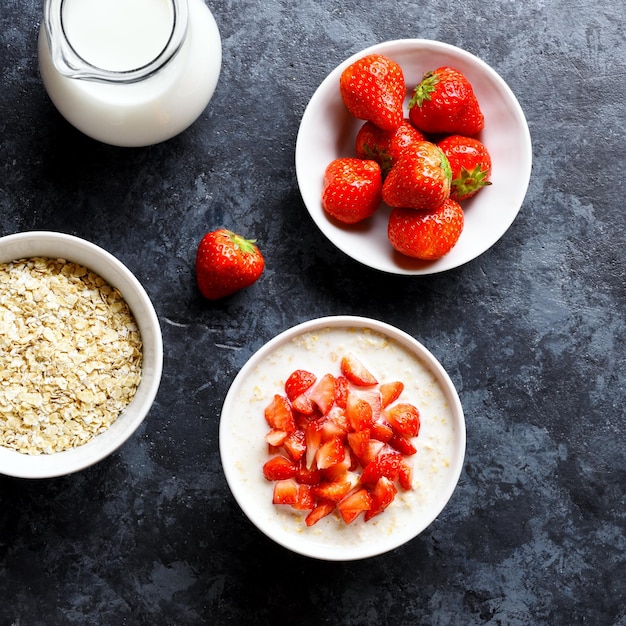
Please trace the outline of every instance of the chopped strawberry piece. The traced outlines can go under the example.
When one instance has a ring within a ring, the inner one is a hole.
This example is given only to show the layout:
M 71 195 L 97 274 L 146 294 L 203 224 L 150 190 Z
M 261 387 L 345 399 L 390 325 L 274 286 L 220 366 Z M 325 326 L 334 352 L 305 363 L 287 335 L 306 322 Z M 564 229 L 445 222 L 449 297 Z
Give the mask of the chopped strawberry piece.
M 405 490 L 413 490 L 412 480 L 413 470 L 413 466 L 411 462 L 405 459 L 401 464 L 398 480 L 401 487 Z
M 284 442 L 288 435 L 288 433 L 283 430 L 272 429 L 266 434 L 265 439 L 266 441 L 271 447 L 276 448 L 280 447 Z
M 305 432 L 301 429 L 296 429 L 285 438 L 283 445 L 289 456 L 294 461 L 298 461 L 306 454 L 306 443 Z
M 292 402 L 292 408 L 299 413 L 303 414 L 308 416 L 314 414 L 315 408 L 308 394 L 304 393 L 297 396 Z
M 340 407 L 334 406 L 329 412 L 323 426 L 323 432 L 322 436 L 324 442 L 334 437 L 344 439 L 347 433 L 350 429 L 345 413 Z
M 302 369 L 297 369 L 287 379 L 285 383 L 285 391 L 288 398 L 292 402 L 299 396 L 305 393 L 316 381 L 317 377 L 312 373 Z
M 317 485 L 311 487 L 311 492 L 312 496 L 318 499 L 335 503 L 337 503 L 343 499 L 353 487 L 352 483 L 347 480 L 338 480 L 331 482 L 323 482 Z
M 292 461 L 282 456 L 275 456 L 268 460 L 263 467 L 263 473 L 265 478 L 270 481 L 278 481 L 292 478 L 296 476 L 297 466 Z
M 373 375 L 353 353 L 350 353 L 342 357 L 340 366 L 342 374 L 352 383 L 357 386 L 366 387 L 377 385 L 378 381 Z
M 414 405 L 407 403 L 401 403 L 392 406 L 385 409 L 385 417 L 394 429 L 401 435 L 412 437 L 418 436 L 420 424 L 419 410 Z
M 310 512 L 305 519 L 305 524 L 309 527 L 317 523 L 321 519 L 331 514 L 335 508 L 335 504 L 328 502 L 322 502 L 324 503 L 317 504 Z
M 393 501 L 397 493 L 397 489 L 392 481 L 384 476 L 382 476 L 377 482 L 372 490 L 369 491 L 372 501 L 371 508 L 365 512 L 364 519 L 366 522 L 383 512 Z
M 264 412 L 266 421 L 271 428 L 284 431 L 288 433 L 296 429 L 293 413 L 290 405 L 286 397 L 276 394 L 266 408 Z
M 382 407 L 384 408 L 388 406 L 393 402 L 398 399 L 404 389 L 404 384 L 400 381 L 392 381 L 394 382 L 383 383 L 380 385 L 379 390 L 381 394 L 382 402 Z
M 323 423 L 324 425 L 325 418 L 317 418 L 308 422 L 305 429 L 306 453 L 306 465 L 309 469 L 313 467 L 318 449 L 322 443 Z
M 396 452 L 390 452 L 386 453 L 382 453 L 367 464 L 362 473 L 360 479 L 363 484 L 374 484 L 383 476 L 392 481 L 398 480 L 401 464 L 403 459 L 402 455 Z
M 367 429 L 373 424 L 374 420 L 372 408 L 371 404 L 355 393 L 349 393 L 346 406 L 345 413 L 349 423 L 354 431 L 361 431 Z
M 316 453 L 316 464 L 319 469 L 323 470 L 331 467 L 343 461 L 345 456 L 345 449 L 342 442 L 339 438 L 335 437 L 321 444 Z
M 380 452 L 384 446 L 383 442 L 371 438 L 371 432 L 369 428 L 364 430 L 348 434 L 348 442 L 351 449 L 361 464 L 365 466 L 375 458 Z
M 332 466 L 322 470 L 323 478 L 330 481 L 333 481 L 346 476 L 347 472 L 353 470 L 355 466 L 350 451 L 350 447 L 344 446 L 345 453 L 344 458 L 342 461 Z
M 316 485 L 320 483 L 323 477 L 321 470 L 314 468 L 307 468 L 305 464 L 301 463 L 297 468 L 296 477 L 297 482 L 301 484 Z M 304 459 L 300 460 L 303 461 Z
M 357 518 L 361 513 L 370 509 L 372 503 L 371 496 L 365 488 L 361 488 L 345 497 L 345 498 L 336 505 L 345 523 L 349 524 Z
M 336 377 L 335 382 L 335 405 L 340 407 L 344 409 L 346 408 L 347 397 L 349 389 L 349 381 L 345 376 L 341 375 Z
M 406 456 L 411 456 L 415 454 L 417 450 L 409 438 L 398 434 L 394 434 L 392 438 L 388 442 L 390 446 L 402 454 Z
M 311 487 L 305 484 L 298 484 L 296 500 L 291 506 L 295 509 L 300 510 L 310 510 L 316 505 L 310 491 Z
M 295 479 L 284 479 L 284 480 L 275 481 L 273 491 L 273 504 L 282 504 L 291 505 L 295 504 L 298 498 L 298 488 L 299 486 Z
M 373 423 L 370 429 L 372 438 L 385 443 L 389 442 L 394 435 L 392 427 L 387 423 L 381 419 L 380 419 Z
M 335 377 L 331 374 L 328 373 L 318 380 L 309 393 L 309 397 L 313 403 L 317 406 L 323 415 L 327 414 L 334 403 L 335 399 Z

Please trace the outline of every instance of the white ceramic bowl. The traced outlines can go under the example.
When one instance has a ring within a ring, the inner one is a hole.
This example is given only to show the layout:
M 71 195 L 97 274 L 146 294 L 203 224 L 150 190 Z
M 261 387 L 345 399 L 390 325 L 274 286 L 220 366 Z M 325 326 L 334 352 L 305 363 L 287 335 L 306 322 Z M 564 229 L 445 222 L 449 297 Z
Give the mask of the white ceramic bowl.
M 48 478 L 70 474 L 99 462 L 117 449 L 134 433 L 148 413 L 154 400 L 161 380 L 163 355 L 162 338 L 159 322 L 152 304 L 143 287 L 127 267 L 105 250 L 85 240 L 63 233 L 34 231 L 14 234 L 0 238 L 0 263 L 38 256 L 50 258 L 62 258 L 83 265 L 102 277 L 111 285 L 118 288 L 132 311 L 140 330 L 143 348 L 142 378 L 134 398 L 109 429 L 77 448 L 52 454 L 28 455 L 0 446 L 0 474 L 23 478 Z
M 481 59 L 452 45 L 430 40 L 411 39 L 385 42 L 363 50 L 341 63 L 322 83 L 312 97 L 303 115 L 297 138 L 295 159 L 297 178 L 303 200 L 313 220 L 330 241 L 349 256 L 367 266 L 386 272 L 398 274 L 431 274 L 455 268 L 477 257 L 498 241 L 511 225 L 520 209 L 526 194 L 531 174 L 532 152 L 530 135 L 524 114 L 515 96 L 502 78 Z M 447 64 L 463 72 L 472 84 L 485 118 L 485 128 L 478 137 L 487 147 L 492 157 L 492 185 L 483 189 L 473 198 L 463 203 L 465 211 L 465 227 L 460 239 L 450 253 L 435 262 L 421 262 L 396 253 L 387 240 L 387 223 L 390 209 L 383 205 L 371 219 L 354 226 L 343 226 L 329 219 L 322 208 L 321 199 L 325 167 L 335 158 L 355 155 L 354 141 L 363 122 L 352 117 L 343 104 L 339 89 L 339 78 L 345 67 L 369 53 L 380 53 L 399 63 L 403 70 L 407 85 L 407 105 L 413 90 L 426 72 Z
M 392 550 L 417 536 L 439 515 L 453 493 L 461 472 L 465 450 L 465 427 L 462 407 L 454 386 L 446 372 L 432 354 L 410 335 L 388 324 L 367 318 L 348 316 L 334 316 L 305 322 L 278 335 L 253 355 L 237 375 L 226 397 L 222 410 L 219 435 L 221 459 L 229 487 L 242 510 L 260 530 L 277 543 L 297 553 L 322 560 L 345 561 L 366 558 Z M 416 441 L 417 453 L 414 457 L 414 489 L 397 496 L 393 504 L 379 516 L 365 523 L 362 515 L 348 526 L 332 514 L 308 529 L 303 521 L 306 514 L 272 504 L 273 483 L 264 479 L 261 467 L 269 457 L 264 437 L 268 430 L 263 411 L 275 393 L 284 393 L 284 382 L 293 369 L 304 368 L 320 375 L 338 368 L 337 358 L 345 351 L 354 351 L 381 381 L 401 379 L 406 386 L 401 399 L 418 405 L 421 415 L 421 429 Z

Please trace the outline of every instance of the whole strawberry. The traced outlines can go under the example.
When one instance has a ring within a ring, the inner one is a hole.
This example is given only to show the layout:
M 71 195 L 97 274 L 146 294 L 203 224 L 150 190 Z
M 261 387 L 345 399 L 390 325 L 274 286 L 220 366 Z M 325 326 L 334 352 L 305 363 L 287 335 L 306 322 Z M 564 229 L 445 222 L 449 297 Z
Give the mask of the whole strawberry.
M 484 117 L 470 82 L 460 71 L 446 65 L 424 75 L 420 83 L 415 87 L 414 92 L 409 104 L 409 117 L 412 123 L 421 131 L 428 134 L 459 134 L 469 136 L 474 136 L 484 128 Z
M 448 199 L 439 207 L 430 211 L 420 211 L 398 208 L 392 210 L 388 223 L 388 237 L 393 248 L 402 254 L 414 258 L 427 261 L 436 260 L 449 252 L 457 242 L 463 229 L 464 221 L 463 211 L 459 204 L 453 200 Z
M 383 201 L 392 207 L 396 207 L 427 210 L 436 208 L 443 204 L 450 194 L 451 174 L 449 163 L 443 151 L 433 143 L 426 141 L 414 143 L 402 153 L 397 162 L 387 176 L 384 182 L 382 192 Z
M 400 124 L 404 118 L 403 105 L 406 94 L 406 86 L 403 71 L 399 65 L 385 56 L 377 54 L 371 54 L 360 59 L 348 66 L 342 73 L 340 77 L 340 93 L 344 103 L 350 113 L 358 119 L 369 120 L 384 130 L 395 130 Z
M 451 198 L 460 201 L 470 198 L 485 186 L 491 185 L 490 178 L 492 167 L 491 157 L 485 145 L 477 139 L 458 135 L 451 135 L 438 142 L 438 145 L 446 155 L 450 164 L 452 176 Z
M 210 300 L 214 300 L 225 297 L 253 284 L 261 275 L 264 269 L 264 259 L 254 240 L 249 240 L 226 229 L 219 229 L 205 234 L 198 247 L 196 258 L 196 278 L 199 289 L 203 296 Z
M 371 122 L 365 122 L 358 132 L 355 142 L 356 156 L 363 159 L 372 159 L 378 162 L 381 167 L 384 178 L 395 164 L 404 150 L 409 146 L 425 139 L 424 135 L 411 124 L 408 119 L 404 119 L 398 128 L 392 131 L 385 131 Z
M 382 187 L 382 175 L 380 166 L 374 160 L 367 160 L 351 157 L 343 157 L 333 161 L 326 167 L 322 197 L 322 207 L 332 217 L 344 223 L 351 224 L 359 222 L 372 216 L 381 203 Z

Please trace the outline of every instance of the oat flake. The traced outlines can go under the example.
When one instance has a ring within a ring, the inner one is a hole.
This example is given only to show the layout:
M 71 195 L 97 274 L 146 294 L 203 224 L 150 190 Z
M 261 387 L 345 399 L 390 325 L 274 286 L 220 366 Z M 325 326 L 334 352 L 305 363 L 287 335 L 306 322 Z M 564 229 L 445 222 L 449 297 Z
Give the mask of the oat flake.
M 84 267 L 64 260 L 36 257 L 0 264 L 0 445 L 29 455 L 48 454 L 80 446 L 109 427 L 134 397 L 141 378 L 142 348 L 139 330 L 130 310 L 119 291 L 107 284 L 105 280 Z

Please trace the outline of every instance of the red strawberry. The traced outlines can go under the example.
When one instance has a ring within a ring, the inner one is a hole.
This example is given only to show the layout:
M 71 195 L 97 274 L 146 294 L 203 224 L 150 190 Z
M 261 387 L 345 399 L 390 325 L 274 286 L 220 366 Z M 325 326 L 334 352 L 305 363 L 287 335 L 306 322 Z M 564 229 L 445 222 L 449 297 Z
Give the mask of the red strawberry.
M 420 419 L 419 410 L 413 404 L 407 403 L 399 403 L 385 409 L 384 416 L 397 433 L 404 436 L 411 437 L 417 437 L 420 427 Z
M 328 373 L 318 380 L 309 393 L 309 396 L 311 400 L 319 409 L 324 416 L 329 412 L 335 401 L 335 379 L 333 375 Z
M 345 450 L 342 442 L 338 437 L 334 437 L 329 440 L 321 444 L 316 453 L 316 464 L 319 470 L 323 470 L 331 467 L 343 461 L 345 457 Z
M 403 119 L 403 105 L 406 94 L 406 86 L 403 72 L 400 66 L 390 59 L 378 54 L 371 54 L 360 59 L 348 66 L 342 73 L 340 77 L 340 93 L 346 107 L 353 116 L 359 119 L 369 120 L 384 130 L 393 130 L 399 126 Z
M 313 525 L 325 517 L 332 513 L 335 508 L 335 504 L 328 502 L 323 502 L 316 505 L 307 516 L 305 519 L 305 524 L 309 527 Z
M 388 223 L 388 237 L 392 246 L 399 252 L 407 256 L 423 260 L 430 261 L 440 258 L 449 252 L 459 239 L 464 223 L 464 217 L 463 212 L 459 204 L 453 200 L 449 199 L 437 209 L 428 211 L 419 211 L 397 208 L 392 211 Z
M 441 149 L 431 142 L 423 141 L 413 144 L 405 150 L 385 179 L 382 190 L 382 198 L 389 206 L 416 209 L 434 209 L 442 205 L 450 195 L 451 173 L 447 158 Z
M 335 378 L 335 405 L 345 409 L 346 405 L 349 388 L 349 381 L 345 376 L 341 375 Z
M 366 465 L 360 479 L 363 484 L 374 484 L 383 476 L 392 481 L 398 479 L 403 459 L 402 454 L 395 452 L 386 452 L 380 454 Z
M 377 380 L 358 358 L 357 356 L 352 353 L 348 353 L 342 357 L 340 364 L 340 368 L 343 375 L 352 383 L 357 386 L 366 387 L 378 384 Z
M 296 429 L 285 438 L 282 445 L 283 445 L 290 458 L 295 461 L 300 460 L 306 452 L 306 440 L 304 431 L 300 429 Z
M 413 96 L 409 104 L 409 118 L 414 126 L 423 132 L 433 134 L 460 134 L 468 136 L 474 136 L 484 128 L 484 117 L 471 85 L 465 76 L 459 71 L 450 67 L 444 66 L 424 75 L 420 83 L 415 87 Z
M 398 480 L 401 487 L 406 490 L 413 490 L 412 480 L 413 470 L 413 466 L 411 462 L 405 459 L 401 464 Z
M 282 456 L 275 456 L 268 460 L 263 467 L 263 473 L 265 478 L 271 481 L 288 479 L 296 476 L 297 466 L 286 458 Z
M 346 417 L 353 431 L 361 431 L 370 427 L 374 421 L 373 411 L 371 404 L 355 393 L 350 393 L 348 396 L 345 412 Z
M 391 480 L 383 476 L 377 482 L 374 487 L 370 492 L 372 503 L 371 508 L 365 512 L 364 517 L 365 521 L 369 521 L 373 517 L 383 512 L 394 499 L 397 492 L 397 489 Z
M 442 140 L 437 144 L 447 156 L 452 172 L 451 198 L 457 201 L 461 201 L 473 196 L 485 186 L 491 185 L 490 179 L 492 164 L 490 154 L 483 143 L 474 138 L 457 135 L 451 135 Z
M 210 300 L 215 300 L 232 294 L 251 285 L 258 280 L 264 269 L 264 259 L 254 240 L 248 240 L 226 229 L 220 229 L 205 234 L 198 247 L 196 257 L 196 278 L 199 289 L 203 296 Z
M 292 402 L 299 396 L 309 389 L 316 381 L 317 377 L 312 373 L 302 369 L 298 369 L 291 373 L 285 383 L 285 391 L 288 398 Z
M 382 404 L 382 408 L 386 407 L 396 400 L 400 395 L 404 389 L 404 384 L 400 381 L 391 381 L 393 382 L 382 383 L 379 388 L 381 394 Z
M 348 524 L 352 522 L 361 513 L 370 509 L 372 504 L 372 500 L 367 490 L 362 488 L 348 496 L 338 503 L 337 507 L 345 523 Z
M 405 456 L 410 456 L 415 455 L 417 451 L 415 447 L 409 438 L 405 436 L 395 433 L 388 441 L 388 445 Z
M 364 160 L 351 157 L 337 158 L 326 167 L 322 195 L 322 207 L 328 214 L 342 223 L 353 224 L 364 220 L 372 216 L 381 203 L 382 185 L 382 175 L 380 165 L 372 160 Z
M 352 483 L 348 480 L 337 480 L 330 482 L 324 482 L 311 487 L 311 494 L 316 498 L 330 502 L 337 503 L 345 497 L 352 488 Z
M 286 398 L 276 393 L 271 401 L 266 407 L 264 411 L 265 418 L 267 422 L 272 429 L 280 430 L 289 433 L 296 429 L 296 425 L 294 419 L 292 410 Z
M 360 128 L 355 141 L 356 156 L 363 159 L 370 159 L 379 163 L 384 178 L 388 173 L 406 148 L 416 142 L 425 140 L 424 135 L 413 126 L 408 119 L 404 119 L 398 128 L 392 131 L 385 131 L 371 122 L 367 122 Z

